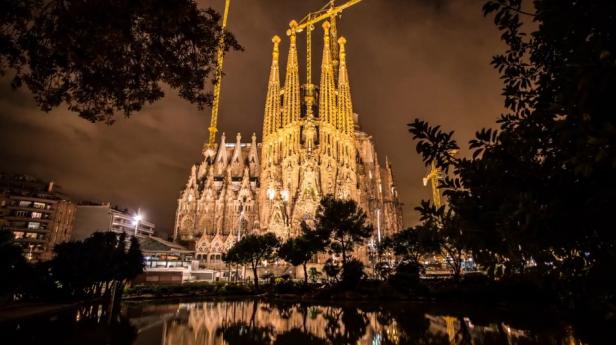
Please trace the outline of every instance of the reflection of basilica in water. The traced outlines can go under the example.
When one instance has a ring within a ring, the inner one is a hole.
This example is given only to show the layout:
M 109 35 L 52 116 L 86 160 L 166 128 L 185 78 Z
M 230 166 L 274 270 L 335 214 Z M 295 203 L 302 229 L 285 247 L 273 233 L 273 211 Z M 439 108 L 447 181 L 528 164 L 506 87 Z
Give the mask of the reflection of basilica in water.
M 298 303 L 269 303 L 247 300 L 246 301 L 206 302 L 187 304 L 145 306 L 138 314 L 130 317 L 131 322 L 144 334 L 154 325 L 158 325 L 154 341 L 146 342 L 166 345 L 253 344 L 274 345 L 291 344 L 295 345 L 356 344 L 374 345 L 397 344 L 489 345 L 496 344 L 580 344 L 569 335 L 539 334 L 515 329 L 500 321 L 476 326 L 468 317 L 437 316 L 425 313 L 420 307 L 413 305 L 406 308 L 401 306 L 356 308 L 357 307 L 309 306 Z M 145 343 L 138 338 L 136 344 Z

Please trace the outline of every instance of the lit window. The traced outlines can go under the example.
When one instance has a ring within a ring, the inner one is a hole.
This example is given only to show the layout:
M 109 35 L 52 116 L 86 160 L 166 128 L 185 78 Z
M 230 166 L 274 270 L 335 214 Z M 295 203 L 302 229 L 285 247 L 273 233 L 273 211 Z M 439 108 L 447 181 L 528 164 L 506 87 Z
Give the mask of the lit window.
M 18 231 L 14 232 L 13 233 L 15 239 L 20 239 L 24 237 L 24 232 Z
M 28 222 L 28 229 L 39 229 L 40 227 L 40 223 L 36 222 Z
M 46 204 L 39 202 L 34 202 L 33 207 L 39 209 L 45 209 Z
M 31 201 L 27 201 L 21 200 L 23 201 L 19 201 L 19 206 L 22 207 L 29 207 L 33 204 L 32 203 Z
M 38 219 L 42 218 L 42 213 L 40 212 L 32 212 L 31 217 L 32 218 Z
M 33 239 L 37 239 L 38 235 L 37 233 L 26 233 L 25 236 L 26 238 Z

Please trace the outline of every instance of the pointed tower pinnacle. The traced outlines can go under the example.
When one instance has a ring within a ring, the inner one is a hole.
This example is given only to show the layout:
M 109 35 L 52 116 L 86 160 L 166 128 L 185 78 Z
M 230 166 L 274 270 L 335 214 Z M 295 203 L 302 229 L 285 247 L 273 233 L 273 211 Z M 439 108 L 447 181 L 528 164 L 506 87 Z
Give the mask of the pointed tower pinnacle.
M 332 126 L 337 127 L 336 118 L 336 99 L 333 68 L 331 61 L 330 38 L 330 23 L 326 20 L 323 24 L 324 36 L 324 44 L 321 71 L 319 103 L 319 115 L 323 121 L 331 124 Z
M 232 173 L 234 177 L 241 176 L 245 166 L 244 161 L 241 150 L 241 134 L 238 132 L 236 136 L 236 141 L 234 149 L 231 160 L 231 165 Z
M 220 138 L 220 143 L 218 148 L 218 152 L 216 156 L 216 173 L 217 175 L 221 175 L 227 167 L 228 159 L 225 140 L 226 139 L 224 131 Z
M 265 106 L 263 129 L 263 138 L 264 142 L 268 138 L 270 134 L 280 127 L 281 122 L 280 115 L 280 110 L 281 106 L 280 101 L 280 91 L 279 68 L 279 49 L 280 37 L 276 35 L 272 39 L 273 44 L 272 59 Z
M 339 66 L 338 99 L 338 116 L 339 118 L 345 133 L 351 136 L 354 136 L 354 127 L 353 112 L 351 96 L 348 73 L 346 63 L 346 52 L 345 48 L 346 40 L 344 37 L 340 37 L 338 41 L 339 45 Z
M 287 35 L 290 36 L 290 45 L 287 63 L 284 91 L 283 118 L 282 128 L 291 122 L 299 119 L 300 113 L 300 91 L 298 59 L 297 53 L 296 40 L 297 22 L 293 20 L 290 24 L 290 28 L 287 32 Z

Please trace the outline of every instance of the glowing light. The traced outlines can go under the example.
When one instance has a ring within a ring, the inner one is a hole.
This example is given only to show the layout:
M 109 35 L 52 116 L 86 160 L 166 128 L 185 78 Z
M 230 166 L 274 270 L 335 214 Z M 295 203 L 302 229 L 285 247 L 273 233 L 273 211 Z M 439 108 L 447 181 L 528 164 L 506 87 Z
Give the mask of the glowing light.
M 269 188 L 268 188 L 267 192 L 267 196 L 270 201 L 274 199 L 276 193 L 274 189 L 271 187 Z

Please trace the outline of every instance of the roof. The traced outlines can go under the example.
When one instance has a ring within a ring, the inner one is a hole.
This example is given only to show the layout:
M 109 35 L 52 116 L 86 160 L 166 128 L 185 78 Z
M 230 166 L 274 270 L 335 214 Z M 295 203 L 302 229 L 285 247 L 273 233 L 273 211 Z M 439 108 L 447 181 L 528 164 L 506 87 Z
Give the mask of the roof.
M 164 240 L 155 236 L 139 236 L 138 238 L 142 252 L 165 252 L 188 253 L 193 253 L 194 251 L 190 250 L 185 247 L 175 243 Z

